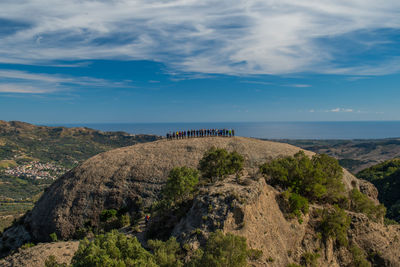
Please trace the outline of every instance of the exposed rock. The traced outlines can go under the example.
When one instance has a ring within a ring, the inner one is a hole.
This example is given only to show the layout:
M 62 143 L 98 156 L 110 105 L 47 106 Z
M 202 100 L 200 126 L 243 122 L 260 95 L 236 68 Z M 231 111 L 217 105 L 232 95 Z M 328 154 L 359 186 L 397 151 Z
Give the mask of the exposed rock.
M 262 259 L 252 264 L 259 266 L 283 266 L 292 262 L 300 262 L 302 255 L 307 252 L 318 252 L 321 256 L 318 260 L 321 266 L 341 266 L 351 263 L 351 254 L 346 248 L 336 248 L 332 242 L 323 242 L 316 232 L 319 218 L 316 210 L 323 207 L 312 205 L 309 215 L 304 216 L 302 225 L 295 219 L 287 219 L 279 204 L 279 192 L 259 177 L 258 166 L 266 161 L 282 156 L 294 155 L 300 149 L 290 145 L 246 138 L 220 138 L 216 137 L 168 141 L 164 140 L 117 149 L 97 155 L 66 174 L 49 188 L 23 222 L 23 235 L 19 235 L 20 229 L 11 228 L 4 233 L 2 244 L 4 246 L 4 237 L 12 237 L 20 243 L 6 243 L 11 249 L 29 240 L 39 240 L 48 241 L 51 233 L 56 232 L 59 238 L 67 239 L 72 237 L 75 231 L 89 221 L 96 226 L 100 212 L 105 209 L 127 207 L 133 214 L 137 209 L 136 201 L 142 199 L 145 206 L 149 206 L 155 200 L 171 169 L 177 166 L 197 167 L 199 160 L 207 150 L 213 146 L 233 151 L 237 151 L 246 158 L 245 174 L 238 180 L 234 177 L 230 177 L 213 185 L 202 187 L 191 205 L 187 214 L 173 227 L 172 234 L 190 247 L 195 248 L 204 243 L 210 232 L 221 229 L 226 232 L 232 232 L 246 237 L 250 247 L 264 251 Z M 374 253 L 377 262 L 382 262 L 388 266 L 400 266 L 398 240 L 400 239 L 399 226 L 386 227 L 372 222 L 362 214 L 350 213 L 353 220 L 349 234 L 354 242 L 366 252 Z M 343 179 L 347 190 L 358 188 L 376 200 L 376 189 L 368 183 L 359 180 L 346 171 Z M 307 156 L 314 154 L 306 151 Z
M 19 249 L 18 253 L 11 255 L 0 261 L 0 266 L 14 266 L 12 267 L 22 266 L 20 267 L 26 266 L 43 267 L 47 258 L 52 255 L 54 256 L 56 261 L 60 264 L 66 263 L 65 264 L 69 265 L 75 252 L 77 251 L 79 243 L 78 241 L 71 241 L 67 242 L 42 243 L 26 249 Z

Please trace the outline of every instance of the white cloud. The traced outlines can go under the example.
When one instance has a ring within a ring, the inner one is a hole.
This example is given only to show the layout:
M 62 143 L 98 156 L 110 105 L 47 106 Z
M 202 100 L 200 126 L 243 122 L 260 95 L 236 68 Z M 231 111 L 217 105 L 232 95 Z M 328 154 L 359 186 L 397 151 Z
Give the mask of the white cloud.
M 338 66 L 333 64 L 339 47 L 332 47 L 320 42 L 321 38 L 334 38 L 360 31 L 372 31 L 378 29 L 400 29 L 400 2 L 396 0 L 338 0 L 334 1 L 322 0 L 239 0 L 235 1 L 155 0 L 73 0 L 69 1 L 55 0 L 3 0 L 0 4 L 3 19 L 12 22 L 21 22 L 30 26 L 20 27 L 15 33 L 1 36 L 0 53 L 0 62 L 8 62 L 32 64 L 46 64 L 54 60 L 85 60 L 96 59 L 151 60 L 162 62 L 179 71 L 206 73 L 218 73 L 239 75 L 254 74 L 281 74 L 308 71 L 322 73 L 334 73 L 360 75 L 378 75 L 400 71 L 397 58 L 390 58 L 376 66 L 366 64 L 350 66 Z M 382 42 L 360 42 L 360 46 L 372 48 Z
M 329 112 L 352 112 L 355 110 L 348 108 L 341 108 L 337 107 L 339 108 L 335 108 L 333 109 L 327 111 Z
M 108 88 L 123 87 L 128 88 L 133 87 L 129 81 L 118 82 L 95 78 L 89 77 L 71 77 L 63 75 L 36 73 L 31 73 L 23 71 L 9 70 L 0 70 L 0 92 L 5 93 L 26 93 L 39 94 L 70 90 L 75 86 L 90 88 L 101 87 L 110 87 Z

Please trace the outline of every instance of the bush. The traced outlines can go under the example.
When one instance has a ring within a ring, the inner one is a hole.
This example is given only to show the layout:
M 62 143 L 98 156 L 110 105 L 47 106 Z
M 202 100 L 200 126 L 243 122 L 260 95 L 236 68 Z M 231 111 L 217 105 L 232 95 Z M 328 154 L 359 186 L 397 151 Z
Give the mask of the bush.
M 55 233 L 51 233 L 50 236 L 50 240 L 51 238 L 52 242 L 57 242 L 58 240 L 57 234 Z
M 369 261 L 367 260 L 365 255 L 363 251 L 357 246 L 353 244 L 350 248 L 350 250 L 353 259 L 352 266 L 357 267 L 371 267 L 371 265 Z
M 156 263 L 161 267 L 179 267 L 184 265 L 181 260 L 183 257 L 182 251 L 179 244 L 174 237 L 172 237 L 165 242 L 158 240 L 148 240 L 148 244 L 150 248 L 154 254 Z
M 63 263 L 64 264 L 59 264 L 56 260 L 55 256 L 54 255 L 50 255 L 45 261 L 45 267 L 67 267 L 67 264 Z
M 163 191 L 163 196 L 167 201 L 174 202 L 180 202 L 189 196 L 195 190 L 197 185 L 199 181 L 198 176 L 199 178 L 199 173 L 197 170 L 186 167 L 176 167 L 171 170 L 168 177 L 166 185 Z
M 26 243 L 22 245 L 21 248 L 22 249 L 24 250 L 25 249 L 32 247 L 36 246 L 35 245 L 34 243 Z
M 118 221 L 119 227 L 122 227 L 129 226 L 131 222 L 130 221 L 130 217 L 128 213 L 121 215 L 118 217 Z
M 318 262 L 318 258 L 320 258 L 320 254 L 318 253 L 314 253 L 306 252 L 308 253 L 304 253 L 301 257 L 301 260 L 303 265 L 309 267 L 317 267 L 319 266 L 317 260 Z
M 189 266 L 211 266 L 220 267 L 224 266 L 237 267 L 247 266 L 247 259 L 254 256 L 261 257 L 261 252 L 256 252 L 252 250 L 248 249 L 246 241 L 244 237 L 237 236 L 230 233 L 224 234 L 219 230 L 215 231 L 217 232 L 212 233 L 207 241 L 205 246 L 204 251 L 198 251 L 198 258 L 193 259 Z
M 331 238 L 340 246 L 347 246 L 348 244 L 347 232 L 350 226 L 351 220 L 344 210 L 335 205 L 333 210 L 324 209 L 322 215 L 322 219 L 320 227 L 323 237 L 325 241 Z
M 376 205 L 373 201 L 356 189 L 352 189 L 350 193 L 351 209 L 356 212 L 360 212 L 365 214 L 372 220 L 376 222 L 382 221 L 383 217 L 385 216 L 386 210 L 386 209 L 382 204 Z
M 85 239 L 80 242 L 79 247 L 72 260 L 72 265 L 75 267 L 82 266 L 96 266 L 100 267 L 117 266 L 157 266 L 154 259 L 154 256 L 143 248 L 136 238 L 128 237 L 121 233 L 115 230 L 104 235 L 97 235 L 92 242 Z
M 315 155 L 310 159 L 302 150 L 295 154 L 295 155 L 274 160 L 261 166 L 260 170 L 268 183 L 282 188 L 286 190 L 289 189 L 293 192 L 307 198 L 310 202 L 316 202 L 337 203 L 342 202 L 345 197 L 345 192 L 342 180 L 343 172 L 337 160 L 326 155 Z
M 300 196 L 300 195 L 295 193 L 291 193 L 289 197 L 289 207 L 291 214 L 295 215 L 299 220 L 301 218 L 301 214 L 307 214 L 308 212 L 309 207 L 308 200 L 304 197 Z
M 224 149 L 212 148 L 204 154 L 203 158 L 199 161 L 199 169 L 203 177 L 213 182 L 217 180 L 225 178 L 228 175 L 234 174 L 238 174 L 243 169 L 244 159 L 241 155 L 236 152 L 230 153 Z
M 100 215 L 100 221 L 102 222 L 106 222 L 112 219 L 116 218 L 117 214 L 117 210 L 113 209 L 109 209 L 107 210 L 103 210 Z

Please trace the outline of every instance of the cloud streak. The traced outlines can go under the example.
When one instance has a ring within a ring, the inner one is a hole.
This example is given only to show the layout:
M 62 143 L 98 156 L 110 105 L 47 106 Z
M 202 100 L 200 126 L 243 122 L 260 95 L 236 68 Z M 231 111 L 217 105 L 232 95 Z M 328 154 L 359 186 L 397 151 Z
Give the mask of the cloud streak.
M 60 91 L 66 91 L 73 90 L 74 87 L 85 88 L 113 88 L 120 87 L 129 88 L 134 86 L 128 81 L 121 82 L 117 81 L 112 81 L 90 77 L 71 77 L 63 75 L 38 73 L 32 73 L 23 71 L 9 70 L 0 70 L 0 93 L 22 93 L 37 94 L 52 93 Z
M 3 0 L 0 5 L 2 12 L 0 31 L 1 42 L 0 49 L 0 62 L 41 65 L 60 60 L 80 60 L 103 59 L 130 60 L 150 60 L 164 63 L 172 69 L 182 72 L 241 75 L 258 74 L 282 74 L 302 72 L 360 75 L 381 75 L 400 71 L 397 58 L 392 57 L 381 59 L 378 65 L 374 62 L 336 63 L 338 57 L 351 56 L 341 53 L 349 42 L 360 46 L 360 51 L 371 50 L 385 42 L 371 42 L 363 38 L 344 42 L 343 46 L 335 42 L 343 36 L 357 32 L 384 29 L 400 30 L 400 2 L 396 0 L 377 1 L 373 0 L 339 0 L 335 1 L 321 0 L 305 0 L 301 1 L 289 0 L 258 0 L 218 1 L 170 0 L 166 1 L 154 0 L 115 0 L 111 1 L 81 0 L 64 1 L 58 0 L 25 0 L 21 1 Z

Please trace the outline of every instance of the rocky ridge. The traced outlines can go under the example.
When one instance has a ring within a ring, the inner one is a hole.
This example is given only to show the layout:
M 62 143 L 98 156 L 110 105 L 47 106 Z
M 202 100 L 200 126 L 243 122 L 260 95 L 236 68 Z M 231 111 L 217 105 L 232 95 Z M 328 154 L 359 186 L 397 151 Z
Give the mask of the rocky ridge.
M 246 237 L 250 246 L 263 251 L 263 260 L 253 263 L 258 266 L 265 266 L 268 258 L 274 259 L 267 265 L 282 266 L 291 262 L 298 262 L 303 253 L 323 248 L 320 252 L 320 263 L 327 266 L 340 266 L 348 262 L 350 257 L 346 251 L 335 249 L 332 244 L 324 244 L 318 239 L 314 228 L 315 222 L 312 212 L 320 207 L 312 206 L 310 214 L 305 216 L 303 224 L 287 219 L 279 206 L 278 191 L 264 182 L 258 175 L 258 166 L 266 161 L 282 156 L 294 155 L 300 148 L 285 144 L 239 137 L 231 138 L 212 137 L 169 141 L 165 140 L 116 149 L 93 157 L 66 174 L 51 186 L 19 225 L 7 230 L 3 235 L 0 246 L 17 247 L 30 240 L 41 241 L 49 241 L 49 234 L 55 232 L 62 239 L 72 238 L 75 231 L 89 221 L 93 225 L 97 224 L 100 212 L 105 209 L 127 207 L 133 214 L 136 209 L 136 201 L 141 198 L 147 207 L 155 200 L 171 169 L 176 166 L 196 167 L 204 152 L 213 146 L 239 152 L 245 157 L 246 162 L 244 175 L 238 181 L 235 176 L 211 186 L 206 186 L 201 189 L 187 215 L 174 227 L 172 234 L 193 248 L 198 247 L 212 230 L 222 229 L 226 232 L 232 232 Z M 386 226 L 372 222 L 364 214 L 350 213 L 352 224 L 350 234 L 363 250 L 373 253 L 387 266 L 400 266 L 398 246 L 400 230 L 398 226 Z M 377 202 L 377 191 L 370 183 L 357 179 L 345 170 L 343 180 L 347 189 L 358 188 Z M 306 151 L 308 155 L 314 154 Z

